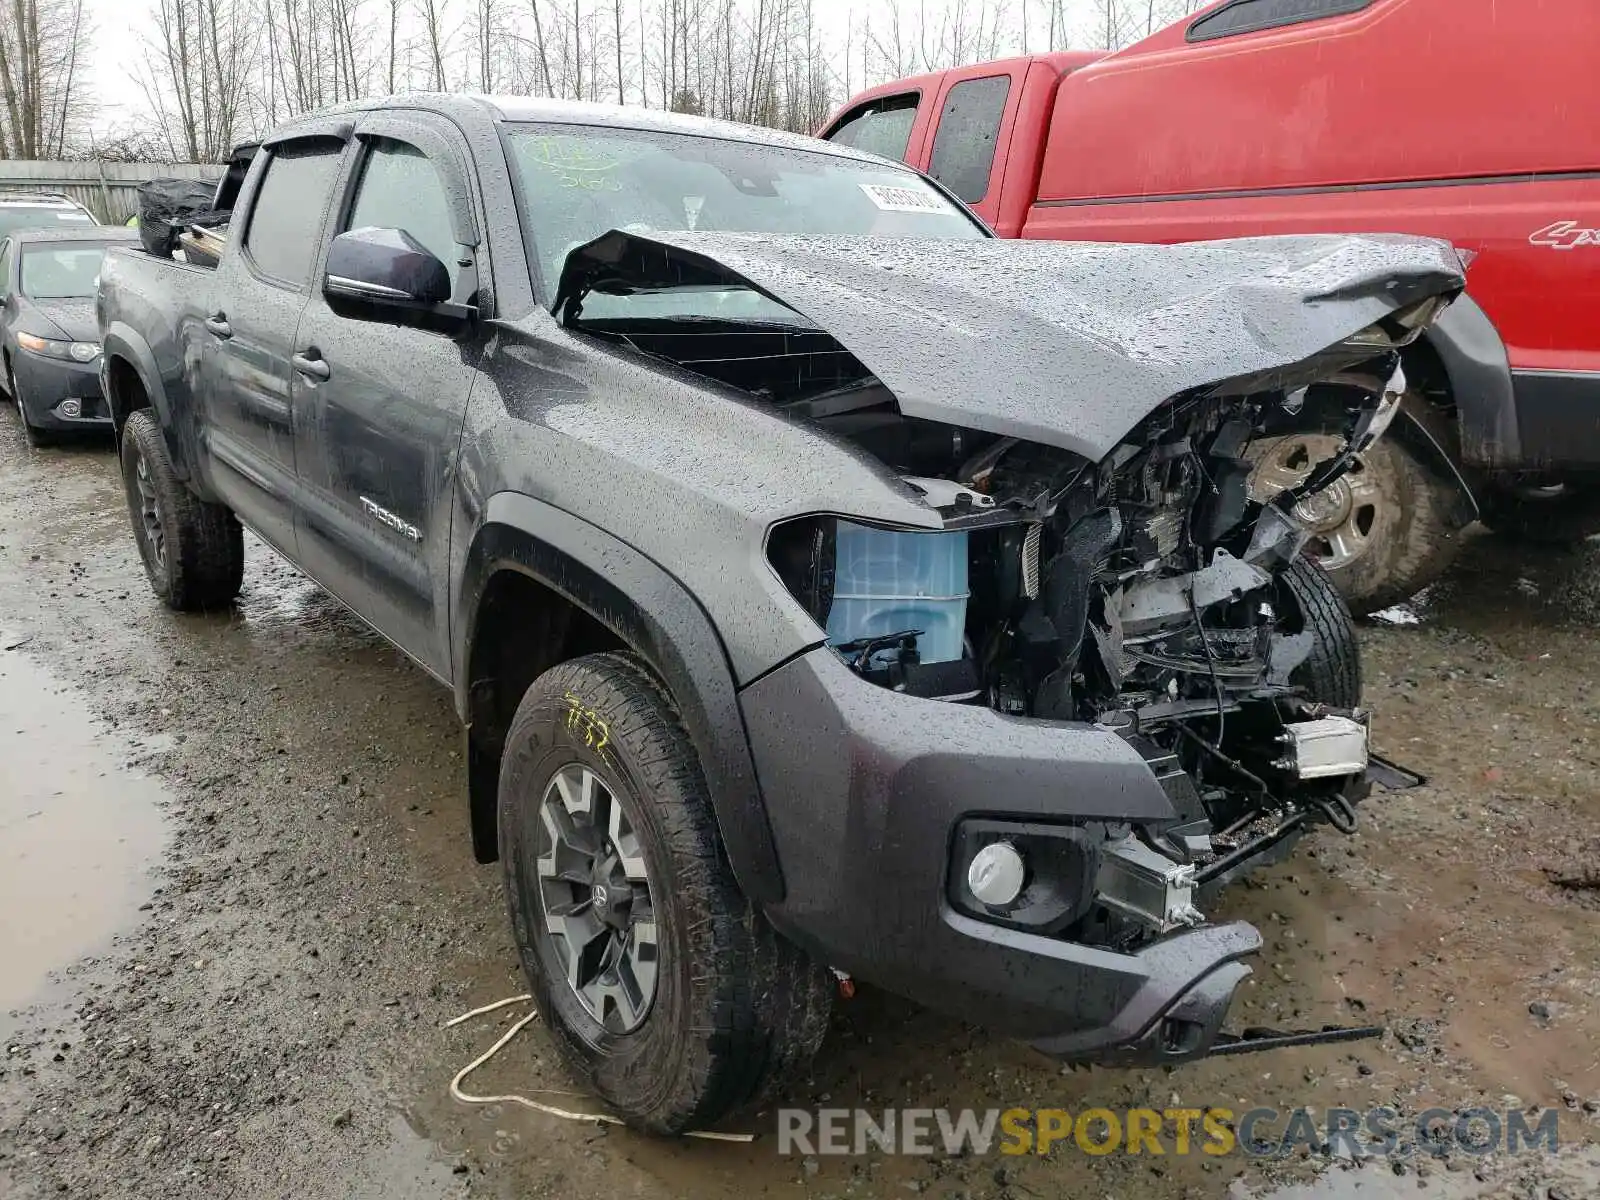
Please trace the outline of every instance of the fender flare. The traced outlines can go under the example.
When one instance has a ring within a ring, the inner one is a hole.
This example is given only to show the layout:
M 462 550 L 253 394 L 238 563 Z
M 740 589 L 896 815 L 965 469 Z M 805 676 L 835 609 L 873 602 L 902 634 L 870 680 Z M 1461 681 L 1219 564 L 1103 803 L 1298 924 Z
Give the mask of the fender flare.
M 1522 457 L 1514 387 L 1506 347 L 1491 319 L 1468 295 L 1462 295 L 1446 309 L 1435 325 L 1424 334 L 1424 341 L 1437 355 L 1445 371 L 1457 410 L 1462 462 L 1474 468 L 1516 466 Z
M 740 887 L 754 904 L 771 904 L 783 899 L 784 885 L 726 650 L 709 616 L 691 594 L 661 566 L 627 544 L 564 511 L 520 493 L 501 492 L 488 500 L 461 571 L 453 633 L 457 707 L 463 715 L 470 713 L 470 663 L 480 601 L 491 578 L 500 570 L 517 570 L 550 589 L 606 626 L 644 659 L 666 684 L 698 753 L 726 853 Z
M 113 322 L 102 336 L 103 376 L 105 383 L 109 385 L 109 365 L 112 359 L 119 359 L 127 363 L 135 372 L 161 428 L 175 472 L 182 480 L 191 481 L 190 460 L 179 440 L 172 406 L 163 384 L 153 351 L 140 333 L 124 322 Z M 122 421 L 118 419 L 115 430 L 120 438 Z M 107 387 L 107 403 L 112 401 Z

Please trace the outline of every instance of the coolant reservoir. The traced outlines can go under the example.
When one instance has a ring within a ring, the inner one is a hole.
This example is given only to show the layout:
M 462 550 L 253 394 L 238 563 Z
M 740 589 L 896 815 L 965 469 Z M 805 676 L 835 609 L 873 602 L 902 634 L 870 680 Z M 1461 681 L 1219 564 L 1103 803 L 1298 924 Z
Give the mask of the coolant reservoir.
M 836 569 L 833 601 L 826 628 L 830 642 L 838 645 L 909 630 L 923 630 L 917 644 L 922 663 L 957 662 L 963 655 L 968 585 L 968 534 L 964 532 L 899 532 L 839 521 L 836 530 Z

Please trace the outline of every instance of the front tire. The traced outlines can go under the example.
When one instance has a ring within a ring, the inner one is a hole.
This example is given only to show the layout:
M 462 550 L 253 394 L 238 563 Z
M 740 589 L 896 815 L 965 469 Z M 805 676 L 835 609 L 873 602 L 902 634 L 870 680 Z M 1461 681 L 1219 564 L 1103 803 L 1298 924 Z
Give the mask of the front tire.
M 502 761 L 498 802 L 500 853 L 515 938 L 536 1002 L 571 1073 L 597 1093 L 630 1125 L 653 1133 L 673 1134 L 708 1125 L 764 1097 L 813 1056 L 826 1032 L 832 991 L 827 974 L 780 937 L 741 894 L 725 857 L 695 749 L 670 698 L 643 665 L 628 655 L 600 653 L 559 665 L 535 681 L 517 708 Z
M 242 585 L 244 558 L 242 528 L 229 508 L 199 500 L 175 474 L 161 429 L 149 409 L 130 413 L 121 436 L 121 462 L 124 485 L 135 537 L 152 589 L 167 606 L 180 611 L 199 611 L 223 608 L 234 602 Z
M 26 441 L 34 448 L 44 448 L 56 444 L 56 436 L 50 431 L 35 425 L 30 420 L 27 407 L 21 396 L 18 384 L 9 357 L 6 363 L 6 383 L 8 393 L 17 410 Z
M 1296 632 L 1310 633 L 1313 642 L 1307 659 L 1291 673 L 1290 682 L 1304 688 L 1311 701 L 1350 711 L 1361 705 L 1362 675 L 1359 641 L 1347 604 L 1330 573 L 1309 557 L 1300 556 L 1280 577 L 1280 604 L 1286 603 L 1298 616 Z

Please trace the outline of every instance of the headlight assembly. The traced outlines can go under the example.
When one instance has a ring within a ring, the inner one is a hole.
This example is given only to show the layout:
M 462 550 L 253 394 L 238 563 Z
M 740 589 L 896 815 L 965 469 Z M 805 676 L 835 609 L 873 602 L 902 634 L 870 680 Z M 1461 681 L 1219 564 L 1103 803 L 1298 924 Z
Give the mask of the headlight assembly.
M 18 345 L 31 352 L 57 359 L 87 363 L 94 361 L 101 352 L 101 344 L 92 342 L 51 340 L 27 333 L 18 333 Z

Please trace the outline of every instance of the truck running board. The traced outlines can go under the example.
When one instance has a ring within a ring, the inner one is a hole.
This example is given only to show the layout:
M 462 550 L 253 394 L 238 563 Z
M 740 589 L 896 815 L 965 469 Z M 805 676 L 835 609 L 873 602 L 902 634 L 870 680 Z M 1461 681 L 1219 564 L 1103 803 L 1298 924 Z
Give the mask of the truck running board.
M 1220 1033 L 1206 1056 L 1253 1053 L 1293 1047 L 1333 1044 L 1381 1038 L 1386 1031 L 1384 1026 L 1326 1026 L 1321 1030 L 1284 1031 L 1259 1027 L 1249 1027 L 1239 1034 Z

